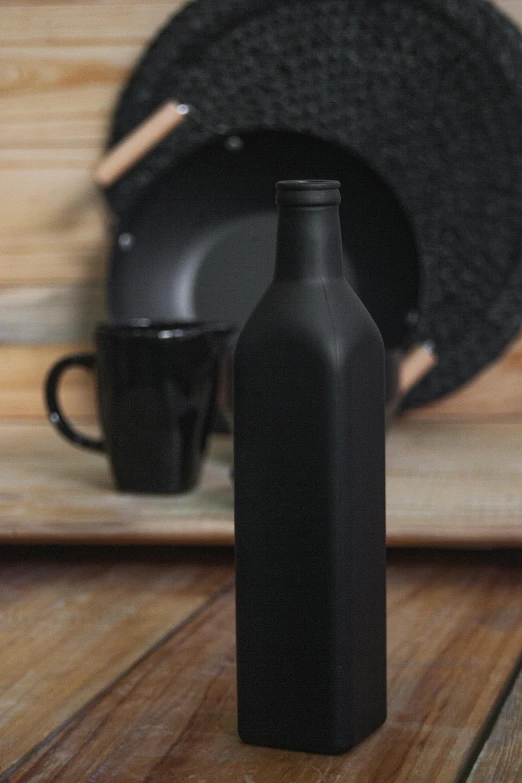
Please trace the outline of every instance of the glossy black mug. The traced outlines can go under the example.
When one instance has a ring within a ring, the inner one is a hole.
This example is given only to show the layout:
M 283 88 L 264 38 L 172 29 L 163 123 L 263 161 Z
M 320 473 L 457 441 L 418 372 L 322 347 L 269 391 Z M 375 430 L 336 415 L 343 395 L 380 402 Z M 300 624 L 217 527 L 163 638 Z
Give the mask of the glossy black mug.
M 95 333 L 96 353 L 71 355 L 61 359 L 50 370 L 45 383 L 46 401 L 50 420 L 60 433 L 77 445 L 107 453 L 117 489 L 126 492 L 162 493 L 181 493 L 193 489 L 198 481 L 215 408 L 219 366 L 234 328 L 225 324 L 210 322 L 182 322 L 160 323 L 141 319 L 125 324 L 100 324 Z M 68 368 L 80 365 L 95 371 L 97 379 L 97 399 L 103 439 L 92 439 L 75 430 L 62 412 L 57 394 L 60 377 Z

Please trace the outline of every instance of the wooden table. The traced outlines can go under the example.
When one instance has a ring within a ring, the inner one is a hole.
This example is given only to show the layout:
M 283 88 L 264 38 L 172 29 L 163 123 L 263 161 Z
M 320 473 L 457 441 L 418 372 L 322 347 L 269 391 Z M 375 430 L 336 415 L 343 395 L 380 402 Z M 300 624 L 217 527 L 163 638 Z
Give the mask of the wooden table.
M 44 782 L 251 783 L 387 783 L 405 781 L 428 783 L 516 783 L 522 780 L 522 681 L 519 675 L 522 644 L 522 557 L 520 551 L 391 550 L 388 569 L 388 630 L 389 716 L 386 724 L 358 748 L 341 757 L 328 757 L 244 746 L 235 730 L 235 700 L 233 556 L 232 548 L 12 546 L 4 545 L 0 551 L 0 783 Z
M 199 491 L 177 499 L 117 495 L 112 489 L 105 459 L 73 448 L 56 436 L 47 425 L 2 425 L 0 436 L 0 783 L 106 783 L 343 783 L 391 783 L 406 781 L 425 783 L 520 783 L 522 776 L 522 549 L 522 462 L 520 456 L 521 416 L 473 422 L 399 422 L 388 435 L 388 544 L 388 630 L 389 718 L 384 726 L 359 747 L 342 757 L 325 757 L 245 746 L 236 737 L 232 501 L 229 449 L 217 443 Z
M 151 544 L 233 545 L 232 438 L 217 436 L 212 444 L 198 490 L 178 496 L 125 494 L 114 491 L 106 456 L 75 447 L 55 433 L 46 421 L 36 424 L 0 424 L 0 543 Z M 387 434 L 387 542 L 389 547 L 522 547 L 522 414 L 460 420 L 419 421 L 406 416 L 394 422 Z

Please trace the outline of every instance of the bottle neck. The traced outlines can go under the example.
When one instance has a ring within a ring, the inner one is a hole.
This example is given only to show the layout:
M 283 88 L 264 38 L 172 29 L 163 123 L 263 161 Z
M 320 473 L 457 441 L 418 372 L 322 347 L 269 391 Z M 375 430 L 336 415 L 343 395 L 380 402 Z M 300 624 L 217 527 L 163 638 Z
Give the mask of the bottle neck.
M 342 246 L 338 203 L 318 206 L 300 206 L 280 205 L 277 234 L 277 247 L 274 280 L 290 280 L 328 278 L 339 278 L 344 276 Z

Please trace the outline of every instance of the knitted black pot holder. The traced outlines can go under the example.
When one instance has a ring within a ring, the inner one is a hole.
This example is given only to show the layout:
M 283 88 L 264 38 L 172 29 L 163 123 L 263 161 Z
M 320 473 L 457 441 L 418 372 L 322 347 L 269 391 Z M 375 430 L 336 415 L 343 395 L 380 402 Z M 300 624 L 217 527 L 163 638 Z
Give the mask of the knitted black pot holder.
M 406 398 L 404 406 L 420 405 L 461 385 L 499 355 L 520 328 L 522 307 L 522 35 L 504 16 L 483 0 L 198 0 L 185 7 L 157 36 L 127 83 L 116 108 L 110 143 L 119 141 L 169 97 L 192 107 L 184 123 L 105 193 L 115 215 L 127 215 L 164 172 L 226 131 L 274 130 L 305 134 L 336 144 L 363 160 L 388 186 L 399 201 L 414 232 L 421 275 L 418 317 L 411 327 L 410 342 L 433 341 L 439 364 Z

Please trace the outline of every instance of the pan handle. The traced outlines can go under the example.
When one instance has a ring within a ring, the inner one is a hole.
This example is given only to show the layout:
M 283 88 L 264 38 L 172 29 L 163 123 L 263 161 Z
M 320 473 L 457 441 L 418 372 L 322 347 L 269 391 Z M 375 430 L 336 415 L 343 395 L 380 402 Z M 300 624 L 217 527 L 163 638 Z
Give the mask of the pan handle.
M 113 147 L 109 150 L 99 163 L 94 173 L 94 182 L 104 188 L 113 184 L 127 171 L 137 163 L 184 120 L 189 112 L 189 107 L 185 104 L 179 104 L 169 99 L 164 103 L 145 120 Z
M 404 397 L 437 363 L 437 358 L 431 345 L 429 342 L 413 347 L 405 356 L 400 363 L 398 382 L 398 390 L 399 398 Z

